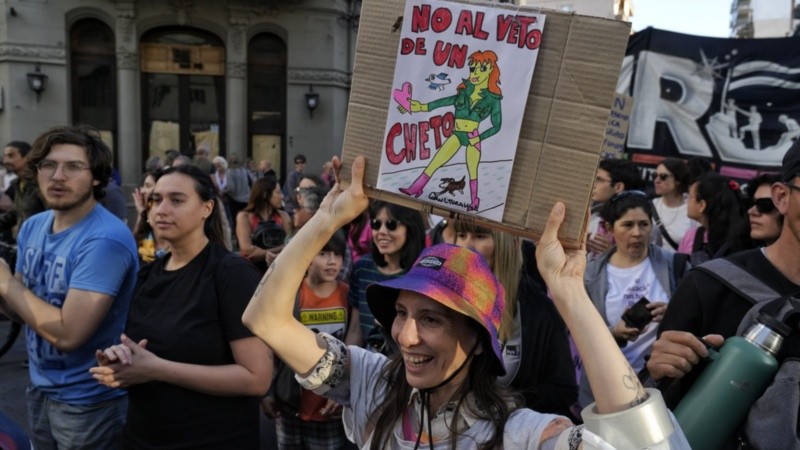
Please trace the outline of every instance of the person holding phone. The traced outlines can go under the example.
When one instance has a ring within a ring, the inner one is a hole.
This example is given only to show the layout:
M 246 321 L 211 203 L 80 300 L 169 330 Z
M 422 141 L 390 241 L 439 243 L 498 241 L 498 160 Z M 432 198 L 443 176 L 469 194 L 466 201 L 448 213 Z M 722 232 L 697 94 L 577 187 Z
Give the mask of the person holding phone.
M 680 278 L 687 268 L 686 257 L 650 243 L 650 235 L 653 224 L 651 203 L 643 191 L 624 191 L 613 196 L 601 213 L 606 229 L 614 236 L 615 246 L 588 263 L 584 278 L 586 288 L 593 303 L 605 320 L 612 335 L 620 346 L 623 354 L 636 372 L 644 368 L 645 358 L 656 338 L 656 327 L 650 322 L 659 322 L 667 309 L 667 303 Z M 578 403 L 583 407 L 595 400 L 584 373 L 581 377 Z

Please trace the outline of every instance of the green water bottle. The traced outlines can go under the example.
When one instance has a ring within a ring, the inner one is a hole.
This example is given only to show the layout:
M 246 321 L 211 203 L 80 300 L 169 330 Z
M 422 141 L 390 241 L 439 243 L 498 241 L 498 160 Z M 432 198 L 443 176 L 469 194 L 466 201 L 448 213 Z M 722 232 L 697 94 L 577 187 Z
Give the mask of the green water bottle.
M 789 327 L 763 312 L 754 324 L 745 331 L 744 335 L 728 338 L 718 352 L 709 348 L 709 363 L 696 382 L 675 409 L 674 414 L 693 450 L 720 450 L 734 434 L 745 418 L 750 408 L 764 392 L 773 379 L 779 366 L 776 356 L 784 339 L 790 332 Z

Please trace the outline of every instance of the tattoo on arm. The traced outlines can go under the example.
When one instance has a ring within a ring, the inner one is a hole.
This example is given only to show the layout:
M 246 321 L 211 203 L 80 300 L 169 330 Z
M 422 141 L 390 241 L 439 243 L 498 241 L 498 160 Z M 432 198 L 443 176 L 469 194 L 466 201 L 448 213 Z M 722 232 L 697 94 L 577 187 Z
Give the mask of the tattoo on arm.
M 644 402 L 647 398 L 647 394 L 633 369 L 629 366 L 629 373 L 623 377 L 623 383 L 625 387 L 636 392 L 636 397 L 630 404 L 631 407 L 634 407 Z
M 273 262 L 269 267 L 267 271 L 259 283 L 253 295 L 254 299 L 260 296 L 261 291 L 266 282 L 271 276 L 275 268 L 275 263 Z

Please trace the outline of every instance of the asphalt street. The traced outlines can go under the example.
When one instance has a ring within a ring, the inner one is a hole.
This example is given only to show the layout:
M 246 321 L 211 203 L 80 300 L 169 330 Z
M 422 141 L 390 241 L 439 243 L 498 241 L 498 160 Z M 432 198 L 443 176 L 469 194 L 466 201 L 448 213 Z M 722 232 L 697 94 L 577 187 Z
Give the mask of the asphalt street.
M 22 332 L 8 353 L 0 357 L 0 411 L 20 425 L 25 431 L 29 432 L 26 404 L 26 395 L 25 391 L 29 381 L 28 369 L 22 366 L 26 358 L 26 353 L 23 334 Z M 268 419 L 262 415 L 261 426 L 261 449 L 273 449 L 277 448 L 276 442 L 274 421 Z M 9 326 L 9 322 L 0 320 L 0 336 L 4 336 Z

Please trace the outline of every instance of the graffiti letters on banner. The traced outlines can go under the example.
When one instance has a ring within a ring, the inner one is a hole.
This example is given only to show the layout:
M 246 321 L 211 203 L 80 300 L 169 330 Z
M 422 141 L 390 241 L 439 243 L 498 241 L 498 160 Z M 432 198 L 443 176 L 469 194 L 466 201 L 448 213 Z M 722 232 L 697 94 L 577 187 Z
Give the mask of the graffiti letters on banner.
M 617 91 L 633 96 L 634 101 L 627 138 L 627 148 L 636 162 L 656 163 L 663 157 L 703 157 L 712 160 L 723 174 L 739 178 L 749 178 L 758 172 L 774 170 L 781 165 L 782 156 L 800 134 L 800 38 L 752 39 L 728 39 L 700 37 L 658 30 L 651 28 L 631 36 Z

